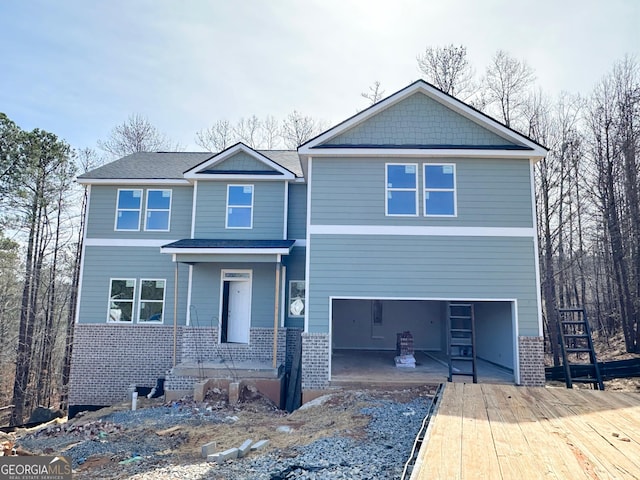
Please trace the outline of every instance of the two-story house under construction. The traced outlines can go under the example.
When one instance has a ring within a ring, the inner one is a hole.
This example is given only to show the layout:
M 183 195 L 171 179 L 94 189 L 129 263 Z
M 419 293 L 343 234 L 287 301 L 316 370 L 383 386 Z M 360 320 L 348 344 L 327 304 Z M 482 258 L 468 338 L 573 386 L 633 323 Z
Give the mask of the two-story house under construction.
M 330 129 L 292 151 L 258 151 L 240 143 L 218 153 L 134 153 L 78 177 L 89 189 L 77 318 L 75 330 L 69 402 L 71 406 L 108 405 L 124 399 L 131 384 L 152 386 L 163 376 L 167 392 L 187 392 L 199 378 L 197 371 L 181 372 L 179 366 L 219 363 L 229 369 L 261 365 L 281 371 L 290 367 L 299 351 L 302 396 L 307 399 L 330 387 L 344 369 L 373 357 L 391 367 L 391 375 L 426 379 L 429 365 L 446 381 L 449 361 L 468 355 L 500 371 L 514 384 L 541 385 L 544 381 L 542 329 L 532 166 L 546 155 L 546 148 L 420 80 Z M 399 332 L 411 332 L 418 367 L 414 369 L 394 367 Z M 455 316 L 473 317 L 473 348 L 456 347 Z M 456 307 L 464 308 L 464 315 L 454 313 Z M 451 367 L 454 374 L 464 367 Z

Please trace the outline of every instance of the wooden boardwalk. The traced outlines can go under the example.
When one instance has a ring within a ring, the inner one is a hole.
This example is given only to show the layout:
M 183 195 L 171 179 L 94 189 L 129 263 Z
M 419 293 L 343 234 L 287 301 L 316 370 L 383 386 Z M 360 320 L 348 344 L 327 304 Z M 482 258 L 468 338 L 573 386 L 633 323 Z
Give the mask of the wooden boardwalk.
M 523 387 L 503 385 L 447 383 L 435 415 L 432 419 L 412 472 L 411 480 L 456 479 L 571 479 L 640 479 L 640 393 L 629 393 L 557 388 Z

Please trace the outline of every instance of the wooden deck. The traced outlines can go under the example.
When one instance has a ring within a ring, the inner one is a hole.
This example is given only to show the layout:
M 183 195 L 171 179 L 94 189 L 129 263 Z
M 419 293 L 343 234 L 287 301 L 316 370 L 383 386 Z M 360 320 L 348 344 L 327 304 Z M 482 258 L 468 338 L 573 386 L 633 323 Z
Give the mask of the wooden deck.
M 437 410 L 431 421 L 411 475 L 411 480 L 455 479 L 640 479 L 640 393 L 629 393 L 557 388 L 523 387 L 503 385 L 447 383 Z

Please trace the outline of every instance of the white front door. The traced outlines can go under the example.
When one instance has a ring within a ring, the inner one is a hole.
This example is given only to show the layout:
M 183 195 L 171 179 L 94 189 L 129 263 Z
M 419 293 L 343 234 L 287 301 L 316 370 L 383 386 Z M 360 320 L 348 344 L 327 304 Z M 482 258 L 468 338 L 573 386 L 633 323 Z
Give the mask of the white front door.
M 229 287 L 228 316 L 228 321 L 227 342 L 232 343 L 249 343 L 250 319 L 251 285 L 250 281 L 231 281 Z

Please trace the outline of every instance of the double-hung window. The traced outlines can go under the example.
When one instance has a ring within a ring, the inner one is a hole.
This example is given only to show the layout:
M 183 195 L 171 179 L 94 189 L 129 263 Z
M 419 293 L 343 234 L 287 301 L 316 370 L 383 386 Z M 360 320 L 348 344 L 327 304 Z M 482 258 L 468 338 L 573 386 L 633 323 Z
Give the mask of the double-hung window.
M 139 308 L 138 323 L 163 323 L 163 311 L 166 280 L 162 279 L 151 279 L 153 280 L 142 279 L 140 283 Z
M 424 164 L 424 216 L 456 216 L 456 191 L 455 164 Z
M 133 308 L 136 280 L 134 279 L 111 279 L 110 284 L 110 290 L 108 316 L 107 322 L 127 322 L 131 323 L 133 319 Z
M 227 185 L 226 228 L 243 228 L 252 229 L 253 207 L 253 197 L 254 189 L 253 185 Z
M 140 230 L 140 220 L 142 201 L 142 189 L 118 189 L 115 230 L 136 231 Z
M 385 213 L 389 216 L 413 216 L 417 215 L 418 198 L 417 197 L 417 164 L 386 164 L 386 185 L 385 189 L 386 197 L 386 206 Z
M 169 231 L 170 220 L 171 202 L 172 190 L 153 190 L 151 189 L 147 191 L 146 214 L 145 230 L 162 231 Z

